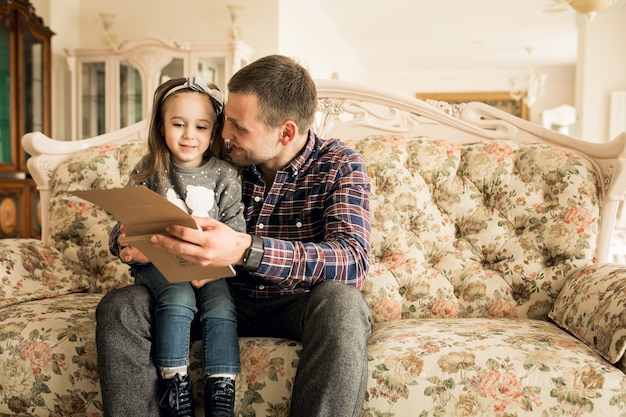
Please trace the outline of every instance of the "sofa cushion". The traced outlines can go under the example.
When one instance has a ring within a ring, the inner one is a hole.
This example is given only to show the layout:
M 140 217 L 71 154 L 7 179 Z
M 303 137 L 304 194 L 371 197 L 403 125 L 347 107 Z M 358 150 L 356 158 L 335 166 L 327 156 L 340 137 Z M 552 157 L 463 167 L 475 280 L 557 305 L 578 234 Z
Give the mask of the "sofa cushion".
M 96 416 L 102 408 L 97 363 L 95 340 L 95 308 L 102 295 L 81 293 L 64 295 L 46 299 L 20 303 L 12 307 L 1 310 L 0 337 L 0 415 L 23 416 Z
M 626 282 L 623 278 L 626 271 L 626 265 L 614 264 L 592 265 L 581 271 L 566 283 L 556 300 L 550 316 L 557 324 L 592 347 L 610 363 L 616 363 L 622 358 L 626 349 Z
M 423 319 L 396 320 L 375 325 L 368 343 L 369 373 L 363 416 L 449 416 L 460 417 L 495 416 L 499 417 L 546 416 L 622 416 L 625 410 L 624 393 L 626 378 L 622 372 L 608 363 L 590 348 L 552 323 L 538 320 L 520 319 L 488 319 L 482 318 L 438 319 Z
M 486 142 L 460 145 L 429 137 L 372 136 L 352 143 L 366 160 L 368 172 L 373 181 L 371 198 L 372 228 L 371 268 L 365 287 L 365 293 L 376 322 L 401 318 L 470 317 L 533 318 L 546 320 L 555 298 L 572 272 L 593 261 L 599 222 L 600 204 L 599 179 L 593 164 L 584 157 L 567 149 L 543 144 L 525 144 L 503 141 Z
M 106 145 L 94 147 L 76 153 L 57 168 L 51 181 L 50 214 L 50 236 L 53 245 L 68 258 L 86 266 L 93 273 L 90 291 L 103 292 L 132 282 L 127 266 L 110 254 L 108 242 L 109 233 L 116 222 L 114 217 L 90 203 L 72 196 L 68 191 L 122 187 L 127 184 L 131 170 L 146 151 L 146 142 L 137 140 L 118 145 Z
M 69 293 L 86 291 L 89 287 L 88 274 L 81 265 L 64 257 L 53 247 L 43 244 L 40 240 L 32 239 L 1 239 L 0 244 L 0 274 L 1 278 L 0 295 L 0 308 L 32 300 L 54 297 Z

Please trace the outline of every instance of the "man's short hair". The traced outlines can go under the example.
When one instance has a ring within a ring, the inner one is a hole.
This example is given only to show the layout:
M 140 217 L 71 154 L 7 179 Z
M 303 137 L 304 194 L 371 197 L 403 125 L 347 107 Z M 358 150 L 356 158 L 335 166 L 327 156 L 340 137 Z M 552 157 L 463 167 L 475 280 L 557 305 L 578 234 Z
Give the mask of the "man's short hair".
M 278 127 L 287 120 L 293 121 L 301 131 L 306 132 L 313 124 L 317 107 L 317 93 L 315 84 L 307 70 L 291 58 L 280 55 L 270 55 L 259 59 L 247 65 L 234 74 L 228 84 L 229 92 L 239 94 L 252 94 L 257 96 L 259 100 L 259 120 L 270 128 Z

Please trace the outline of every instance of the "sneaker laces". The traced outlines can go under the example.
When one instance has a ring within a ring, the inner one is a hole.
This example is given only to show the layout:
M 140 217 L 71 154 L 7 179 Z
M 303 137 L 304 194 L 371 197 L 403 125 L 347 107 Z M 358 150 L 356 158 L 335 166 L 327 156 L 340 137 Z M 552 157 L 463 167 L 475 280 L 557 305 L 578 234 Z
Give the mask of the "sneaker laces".
M 160 405 L 165 408 L 169 408 L 171 416 L 178 417 L 182 417 L 193 416 L 193 399 L 190 379 L 188 375 L 182 376 L 178 373 L 171 382 L 166 392 L 160 402 Z
M 213 412 L 213 416 L 218 416 L 222 415 L 227 416 L 233 416 L 234 397 L 235 393 L 234 388 L 234 379 L 223 377 L 209 378 L 210 392 L 210 401 L 211 411 Z

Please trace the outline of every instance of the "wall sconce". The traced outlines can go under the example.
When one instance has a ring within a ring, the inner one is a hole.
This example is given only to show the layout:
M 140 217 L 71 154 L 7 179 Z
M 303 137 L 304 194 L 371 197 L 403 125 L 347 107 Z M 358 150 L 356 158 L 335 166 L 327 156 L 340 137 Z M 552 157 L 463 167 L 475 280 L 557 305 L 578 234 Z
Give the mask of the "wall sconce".
M 242 11 L 243 11 L 244 7 L 239 5 L 227 5 L 229 12 L 232 25 L 231 32 L 231 36 L 232 40 L 240 40 L 242 37 L 242 30 L 239 23 L 239 19 Z
M 521 100 L 529 109 L 535 104 L 538 99 L 542 97 L 545 91 L 545 83 L 547 78 L 547 74 L 536 74 L 532 66 L 532 48 L 528 47 L 525 49 L 529 57 L 529 63 L 528 74 L 525 76 L 510 77 L 509 80 L 511 87 L 509 94 L 514 100 L 519 101 Z
M 105 39 L 108 46 L 112 47 L 118 44 L 117 40 L 117 36 L 113 33 L 110 30 L 116 17 L 116 15 L 112 13 L 100 13 L 99 15 L 102 21 L 103 26 L 105 34 Z

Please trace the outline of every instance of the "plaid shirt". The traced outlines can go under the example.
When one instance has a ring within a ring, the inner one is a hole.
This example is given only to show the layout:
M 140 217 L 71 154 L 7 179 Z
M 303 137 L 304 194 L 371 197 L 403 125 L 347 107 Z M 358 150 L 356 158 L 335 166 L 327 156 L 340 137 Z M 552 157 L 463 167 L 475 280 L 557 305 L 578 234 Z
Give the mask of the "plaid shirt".
M 369 265 L 370 239 L 370 221 L 369 204 L 370 182 L 363 159 L 359 154 L 336 139 L 322 140 L 310 131 L 305 149 L 289 165 L 277 172 L 271 188 L 267 190 L 256 165 L 245 169 L 242 175 L 242 187 L 247 231 L 263 238 L 265 250 L 261 265 L 256 272 L 250 273 L 240 268 L 237 277 L 228 280 L 234 293 L 257 298 L 265 298 L 304 292 L 324 280 L 332 280 L 362 288 Z

